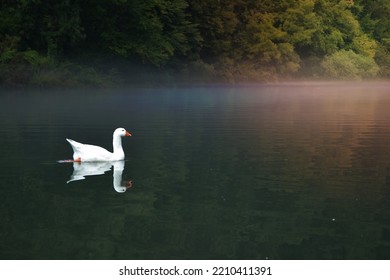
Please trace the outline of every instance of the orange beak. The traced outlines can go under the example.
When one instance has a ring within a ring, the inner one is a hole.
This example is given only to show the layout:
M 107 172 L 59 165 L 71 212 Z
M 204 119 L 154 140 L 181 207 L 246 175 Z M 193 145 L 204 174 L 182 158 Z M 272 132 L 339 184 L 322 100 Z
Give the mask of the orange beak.
M 127 131 L 126 131 L 125 136 L 133 136 Z

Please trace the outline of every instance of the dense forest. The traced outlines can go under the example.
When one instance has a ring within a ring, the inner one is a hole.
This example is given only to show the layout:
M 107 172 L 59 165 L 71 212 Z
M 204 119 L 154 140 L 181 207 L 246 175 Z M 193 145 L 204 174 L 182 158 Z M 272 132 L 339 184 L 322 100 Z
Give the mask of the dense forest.
M 273 81 L 285 79 L 359 79 L 388 78 L 390 74 L 390 0 L 195 0 L 65 0 L 61 1 L 47 0 L 2 0 L 0 8 L 0 84 L 7 85 L 65 86 L 84 85 L 107 85 L 122 82 L 146 82 L 164 80 L 179 80 L 187 82 L 250 82 Z

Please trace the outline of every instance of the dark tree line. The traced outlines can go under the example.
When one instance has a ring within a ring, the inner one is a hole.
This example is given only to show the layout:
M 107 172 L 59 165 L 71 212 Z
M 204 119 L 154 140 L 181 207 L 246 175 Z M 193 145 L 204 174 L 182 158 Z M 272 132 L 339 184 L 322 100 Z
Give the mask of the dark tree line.
M 103 78 L 98 73 L 104 73 L 114 76 L 137 72 L 160 71 L 212 80 L 236 82 L 243 81 L 259 81 L 298 77 L 317 78 L 341 78 L 350 79 L 390 77 L 390 0 L 196 0 L 67 0 L 61 1 L 47 0 L 2 0 L 0 10 L 0 82 L 5 83 L 55 83 L 75 73 L 85 79 L 78 82 L 94 83 Z

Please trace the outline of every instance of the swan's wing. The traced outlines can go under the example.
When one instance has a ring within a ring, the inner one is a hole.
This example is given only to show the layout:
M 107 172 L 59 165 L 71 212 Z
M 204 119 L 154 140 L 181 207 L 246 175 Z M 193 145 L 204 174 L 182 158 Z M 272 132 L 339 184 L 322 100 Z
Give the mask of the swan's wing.
M 70 139 L 66 139 L 70 144 L 74 152 L 73 156 L 74 160 L 79 159 L 81 159 L 81 161 L 103 161 L 110 160 L 112 157 L 112 153 L 101 147 L 93 145 L 85 144 L 80 143 L 76 141 Z

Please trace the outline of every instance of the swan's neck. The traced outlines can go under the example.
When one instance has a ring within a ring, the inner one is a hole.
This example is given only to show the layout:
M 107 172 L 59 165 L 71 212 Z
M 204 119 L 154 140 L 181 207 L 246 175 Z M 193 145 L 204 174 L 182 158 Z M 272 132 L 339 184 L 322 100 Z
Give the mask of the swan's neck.
M 117 135 L 114 135 L 113 138 L 113 153 L 116 161 L 117 160 L 123 160 L 124 158 L 124 150 L 123 152 L 121 137 Z

